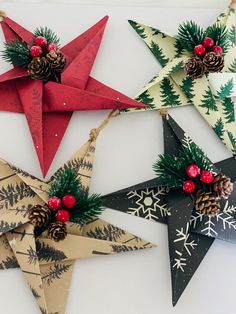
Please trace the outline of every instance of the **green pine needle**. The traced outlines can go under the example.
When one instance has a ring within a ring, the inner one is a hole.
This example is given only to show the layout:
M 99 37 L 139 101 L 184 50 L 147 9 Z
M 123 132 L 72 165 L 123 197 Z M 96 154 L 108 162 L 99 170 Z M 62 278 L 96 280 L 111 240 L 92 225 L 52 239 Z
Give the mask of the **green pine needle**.
M 185 170 L 182 159 L 170 154 L 162 154 L 164 155 L 159 155 L 159 160 L 153 165 L 153 169 L 157 176 L 161 178 L 163 182 L 163 184 L 171 188 L 178 188 L 182 187 L 184 180 L 184 176 Z
M 35 30 L 34 35 L 35 37 L 42 36 L 46 38 L 48 44 L 53 43 L 57 44 L 55 45 L 59 45 L 60 38 L 59 40 L 59 38 L 50 28 L 46 27 L 40 27 Z
M 224 26 L 220 24 L 215 24 L 209 27 L 208 27 L 204 33 L 204 37 L 209 37 L 213 39 L 215 43 L 215 45 L 221 46 L 222 50 L 223 50 L 223 54 L 226 54 L 228 50 L 230 45 L 229 38 L 226 26 Z
M 202 41 L 204 37 L 204 30 L 193 21 L 186 21 L 186 22 L 180 25 L 178 29 L 178 31 L 177 42 L 179 47 L 183 47 L 184 50 L 188 52 L 193 53 L 194 47 L 202 42 Z
M 186 168 L 191 164 L 195 164 L 202 170 L 213 171 L 213 166 L 212 164 L 204 152 L 194 143 L 187 138 L 182 141 L 182 148 L 178 156 L 167 154 L 160 155 L 158 160 L 153 166 L 154 171 L 158 177 L 162 180 L 162 183 L 170 188 L 175 188 L 177 189 L 182 187 L 184 181 L 189 179 L 186 172 Z
M 82 188 L 80 180 L 77 175 L 77 174 L 73 169 L 69 168 L 65 168 L 59 175 L 55 177 L 51 185 L 49 192 L 49 196 L 56 196 L 62 199 L 64 195 L 68 194 L 72 194 L 76 199 L 76 204 L 72 209 L 67 209 L 70 214 L 70 221 L 76 223 L 81 223 L 83 224 L 88 222 L 99 216 L 103 210 L 102 203 L 102 199 L 100 195 L 94 194 L 88 196 L 86 192 Z
M 27 65 L 31 62 L 32 58 L 30 56 L 30 49 L 26 43 L 18 40 L 19 41 L 13 41 L 4 44 L 4 51 L 2 51 L 2 56 L 5 61 L 14 65 L 20 66 L 23 67 L 27 67 Z

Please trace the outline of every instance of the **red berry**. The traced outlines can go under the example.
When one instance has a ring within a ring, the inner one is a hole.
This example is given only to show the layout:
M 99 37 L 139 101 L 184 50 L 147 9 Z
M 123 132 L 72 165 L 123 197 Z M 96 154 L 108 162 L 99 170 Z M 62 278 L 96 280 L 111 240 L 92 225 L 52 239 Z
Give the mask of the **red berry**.
M 218 54 L 222 54 L 223 53 L 223 49 L 219 46 L 214 46 L 212 49 L 212 51 Z
M 185 182 L 184 180 L 183 187 L 183 191 L 187 193 L 192 193 L 194 192 L 196 188 L 195 183 L 191 180 L 186 180 Z
M 62 199 L 62 202 L 65 207 L 67 208 L 71 208 L 75 206 L 76 204 L 76 200 L 74 196 L 70 194 L 65 195 Z
M 33 59 L 35 57 L 39 57 L 41 56 L 43 52 L 41 47 L 39 46 L 32 46 L 30 49 L 30 55 Z
M 58 46 L 56 44 L 52 43 L 48 45 L 47 45 L 46 49 L 48 53 L 49 52 L 55 50 L 59 49 L 58 48 Z
M 213 173 L 209 171 L 204 170 L 201 172 L 200 179 L 201 181 L 206 184 L 210 184 L 213 180 L 214 178 Z
M 196 164 L 192 164 L 190 165 L 186 168 L 186 172 L 188 176 L 188 177 L 192 178 L 196 178 L 200 173 L 200 169 Z
M 42 36 L 39 36 L 35 38 L 34 41 L 34 45 L 38 46 L 43 47 L 47 45 L 47 40 L 46 38 Z
M 48 207 L 52 210 L 58 210 L 61 206 L 61 199 L 55 196 L 52 196 L 48 201 Z
M 57 221 L 64 222 L 65 222 L 69 221 L 70 217 L 70 215 L 68 211 L 63 209 L 61 209 L 57 212 L 56 217 Z
M 215 43 L 213 39 L 209 37 L 205 37 L 203 40 L 202 45 L 207 49 L 211 49 L 214 45 Z
M 194 53 L 196 56 L 203 57 L 206 53 L 206 48 L 201 44 L 200 44 L 194 47 Z

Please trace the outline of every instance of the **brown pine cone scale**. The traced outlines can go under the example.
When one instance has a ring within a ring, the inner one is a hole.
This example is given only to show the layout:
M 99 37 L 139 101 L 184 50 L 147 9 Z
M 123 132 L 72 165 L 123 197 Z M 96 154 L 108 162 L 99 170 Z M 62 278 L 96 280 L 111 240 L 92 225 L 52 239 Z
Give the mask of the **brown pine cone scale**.
M 40 228 L 44 226 L 49 222 L 50 216 L 50 210 L 47 206 L 35 205 L 30 209 L 28 217 L 31 223 L 36 227 L 40 227 Z
M 199 78 L 203 76 L 205 72 L 205 68 L 201 59 L 197 57 L 191 57 L 186 63 L 184 69 L 188 76 L 189 76 L 193 79 Z
M 231 181 L 230 177 L 228 177 L 222 173 L 218 173 L 214 178 L 212 185 L 212 191 L 219 197 L 226 199 L 230 196 L 233 190 L 233 184 Z
M 65 67 L 66 63 L 66 59 L 64 55 L 58 50 L 57 51 L 51 50 L 46 56 L 46 58 L 51 67 L 53 71 L 62 72 Z
M 219 213 L 220 211 L 220 207 L 219 198 L 215 196 L 215 194 L 211 192 L 207 192 L 199 191 L 196 196 L 195 203 L 195 207 L 196 211 L 203 215 L 215 215 Z
M 51 74 L 51 67 L 48 61 L 45 57 L 35 57 L 37 58 L 33 58 L 31 62 L 29 63 L 28 68 L 28 72 L 31 77 L 31 78 L 44 81 L 48 81 Z
M 203 63 L 205 67 L 207 72 L 213 72 L 211 73 L 220 72 L 224 67 L 224 57 L 220 54 L 213 52 L 208 52 L 203 59 Z
M 54 222 L 52 223 L 51 223 L 48 229 L 48 234 L 49 238 L 57 242 L 64 240 L 67 235 L 67 231 L 66 224 L 61 222 Z

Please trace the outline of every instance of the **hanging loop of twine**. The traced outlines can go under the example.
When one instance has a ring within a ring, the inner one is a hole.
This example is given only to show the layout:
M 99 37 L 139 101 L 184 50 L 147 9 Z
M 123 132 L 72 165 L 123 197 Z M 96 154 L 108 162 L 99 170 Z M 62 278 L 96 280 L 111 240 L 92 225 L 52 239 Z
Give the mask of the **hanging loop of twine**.
M 0 10 L 0 18 L 2 18 L 6 17 L 6 13 L 2 10 Z
M 91 142 L 96 140 L 101 130 L 103 130 L 107 124 L 108 124 L 111 119 L 119 115 L 121 113 L 116 109 L 112 111 L 109 114 L 98 128 L 95 128 L 90 131 L 90 136 L 89 141 L 91 141 Z
M 168 113 L 167 109 L 161 108 L 160 110 L 159 108 L 159 113 L 161 117 L 163 117 L 167 115 L 168 115 Z

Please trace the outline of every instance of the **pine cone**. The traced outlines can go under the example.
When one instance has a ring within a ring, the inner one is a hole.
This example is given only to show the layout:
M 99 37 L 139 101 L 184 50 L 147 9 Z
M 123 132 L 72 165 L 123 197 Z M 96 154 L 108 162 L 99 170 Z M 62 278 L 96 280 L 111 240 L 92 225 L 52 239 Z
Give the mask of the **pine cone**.
M 66 64 L 66 60 L 65 56 L 58 50 L 58 51 L 51 50 L 46 56 L 47 60 L 48 61 L 50 65 L 53 70 L 58 72 L 62 72 Z
M 50 216 L 50 209 L 46 206 L 36 205 L 30 209 L 28 219 L 29 217 L 30 222 L 36 227 L 38 227 L 40 228 L 44 226 L 49 222 Z
M 53 240 L 57 242 L 63 240 L 64 240 L 67 235 L 67 231 L 65 223 L 59 222 L 55 222 L 51 223 L 48 229 L 48 236 Z
M 199 78 L 203 76 L 205 71 L 205 69 L 201 59 L 197 57 L 193 57 L 189 59 L 185 65 L 184 70 L 185 68 L 186 73 L 193 79 Z
M 233 190 L 233 184 L 231 181 L 230 177 L 228 177 L 222 173 L 220 173 L 215 176 L 212 184 L 213 186 L 212 190 L 218 197 L 222 197 L 225 199 L 227 199 L 229 197 Z
M 210 52 L 206 54 L 203 60 L 203 63 L 208 73 L 209 72 L 219 72 L 223 69 L 224 65 L 224 59 L 222 55 L 214 52 Z
M 31 62 L 29 63 L 28 68 L 28 72 L 31 77 L 31 78 L 44 81 L 48 81 L 51 74 L 51 68 L 49 63 L 45 57 L 35 57 L 37 58 L 33 58 Z
M 195 204 L 195 208 L 200 214 L 207 215 L 214 215 L 218 214 L 220 210 L 220 206 L 219 199 L 215 194 L 211 192 L 207 192 L 199 191 L 196 196 Z

